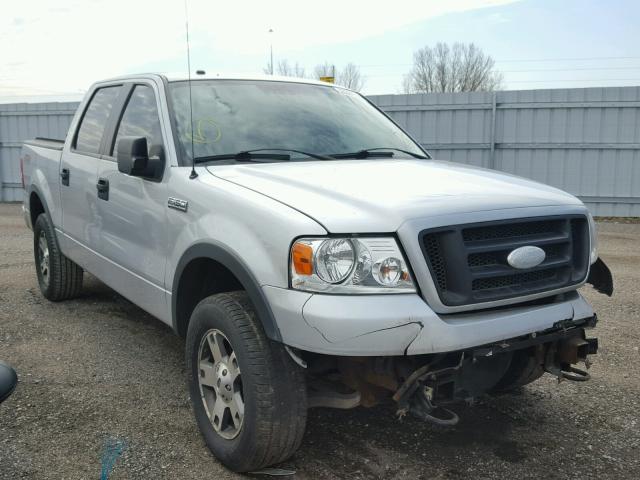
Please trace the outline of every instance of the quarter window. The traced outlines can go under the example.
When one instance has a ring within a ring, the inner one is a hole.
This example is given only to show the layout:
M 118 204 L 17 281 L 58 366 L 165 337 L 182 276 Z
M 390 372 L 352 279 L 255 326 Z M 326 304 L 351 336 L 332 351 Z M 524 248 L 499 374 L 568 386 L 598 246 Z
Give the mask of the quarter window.
M 132 93 L 122 116 L 117 132 L 112 153 L 115 157 L 119 140 L 123 137 L 145 137 L 147 141 L 147 147 L 149 151 L 152 146 L 157 146 L 162 145 L 162 138 L 159 117 L 154 93 L 151 87 L 144 85 L 136 85 Z
M 98 154 L 109 115 L 118 96 L 121 88 L 119 85 L 112 87 L 106 87 L 98 89 L 93 96 L 81 122 L 77 135 L 75 145 L 76 150 L 86 153 Z

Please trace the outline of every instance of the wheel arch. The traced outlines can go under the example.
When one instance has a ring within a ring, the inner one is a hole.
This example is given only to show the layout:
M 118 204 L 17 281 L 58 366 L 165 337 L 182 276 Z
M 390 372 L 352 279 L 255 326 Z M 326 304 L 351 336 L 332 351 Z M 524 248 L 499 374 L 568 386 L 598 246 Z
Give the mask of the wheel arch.
M 43 213 L 48 217 L 49 221 L 53 224 L 51 213 L 50 213 L 46 197 L 35 184 L 28 187 L 28 197 L 29 219 L 32 230 L 34 227 L 38 216 Z
M 282 337 L 271 309 L 259 283 L 246 265 L 238 256 L 222 246 L 211 243 L 199 243 L 188 248 L 179 260 L 173 277 L 171 301 L 172 324 L 174 331 L 184 337 L 194 305 L 190 305 L 184 290 L 188 283 L 189 274 L 195 262 L 205 262 L 208 268 L 221 269 L 217 271 L 226 278 L 225 285 L 234 286 L 234 281 L 246 292 L 264 329 L 266 336 L 273 340 L 281 342 Z M 217 290 L 213 293 L 230 291 L 224 288 Z M 200 294 L 198 301 L 202 299 Z M 184 302 L 187 302 L 186 309 Z

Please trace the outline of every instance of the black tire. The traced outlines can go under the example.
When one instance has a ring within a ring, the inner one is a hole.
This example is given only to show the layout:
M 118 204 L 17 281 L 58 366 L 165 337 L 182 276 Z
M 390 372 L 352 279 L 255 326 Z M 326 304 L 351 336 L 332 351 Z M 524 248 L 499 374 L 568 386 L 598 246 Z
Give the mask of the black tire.
M 34 227 L 34 257 L 37 276 L 40 289 L 43 296 L 51 301 L 59 301 L 74 298 L 79 294 L 82 288 L 83 276 L 82 268 L 62 254 L 59 247 L 53 226 L 45 213 L 38 215 Z M 46 244 L 48 255 L 48 266 L 46 274 L 41 267 L 41 262 L 43 255 L 40 245 L 41 235 Z
M 294 363 L 282 345 L 267 338 L 245 292 L 230 292 L 211 296 L 201 301 L 194 310 L 189 323 L 186 342 L 186 358 L 189 388 L 197 424 L 210 450 L 226 467 L 238 472 L 254 471 L 286 460 L 299 448 L 305 429 L 307 412 L 306 386 L 302 369 Z M 244 418 L 235 438 L 226 439 L 214 429 L 202 399 L 199 381 L 199 368 L 200 346 L 207 334 L 215 329 L 224 335 L 233 349 L 241 372 L 242 394 L 244 402 Z

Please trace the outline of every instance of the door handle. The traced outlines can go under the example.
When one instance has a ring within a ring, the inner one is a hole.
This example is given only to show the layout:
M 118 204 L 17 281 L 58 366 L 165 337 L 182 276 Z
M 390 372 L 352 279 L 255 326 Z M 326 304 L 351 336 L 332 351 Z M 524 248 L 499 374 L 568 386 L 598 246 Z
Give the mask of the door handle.
M 109 183 L 108 179 L 100 178 L 97 183 L 96 185 L 98 194 L 98 198 L 108 201 L 109 199 Z
M 63 168 L 60 174 L 61 180 L 62 185 L 67 186 L 69 186 L 70 173 L 69 169 L 65 168 Z

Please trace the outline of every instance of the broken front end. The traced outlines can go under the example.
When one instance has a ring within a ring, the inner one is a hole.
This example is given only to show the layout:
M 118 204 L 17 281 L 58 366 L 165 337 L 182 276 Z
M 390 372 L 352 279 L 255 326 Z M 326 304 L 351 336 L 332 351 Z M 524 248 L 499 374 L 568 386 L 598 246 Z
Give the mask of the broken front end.
M 323 355 L 296 351 L 291 354 L 308 369 L 309 407 L 352 408 L 358 406 L 370 407 L 381 403 L 396 402 L 398 416 L 409 414 L 438 425 L 455 425 L 459 418 L 450 408 L 451 404 L 461 401 L 470 401 L 483 394 L 508 392 L 533 382 L 546 372 L 555 376 L 558 380 L 585 381 L 590 378 L 587 370 L 591 363 L 588 356 L 598 353 L 598 339 L 587 337 L 585 330 L 595 326 L 597 319 L 595 315 L 578 323 L 573 321 L 559 322 L 550 329 L 503 341 L 457 351 L 425 355 L 378 357 L 352 357 Z
M 419 295 L 337 295 L 296 292 L 293 300 L 282 302 L 276 292 L 268 290 L 282 320 L 296 327 L 280 329 L 289 337 L 284 339 L 293 358 L 308 370 L 309 406 L 349 408 L 395 401 L 399 416 L 410 414 L 437 424 L 450 425 L 457 423 L 458 417 L 448 405 L 490 393 L 508 392 L 532 382 L 547 372 L 559 380 L 588 381 L 589 356 L 598 352 L 597 339 L 587 337 L 586 330 L 595 326 L 597 318 L 591 306 L 576 290 L 586 281 L 598 291 L 611 296 L 613 289 L 611 271 L 600 258 L 589 264 L 593 256 L 591 231 L 583 214 L 529 220 L 521 219 L 421 230 L 421 247 L 406 249 L 416 278 L 433 279 Z M 509 255 L 523 251 L 520 245 L 537 245 L 543 264 L 539 267 L 509 264 Z M 500 303 L 516 297 L 527 300 L 519 303 Z M 419 230 L 415 225 L 407 225 L 409 233 Z

